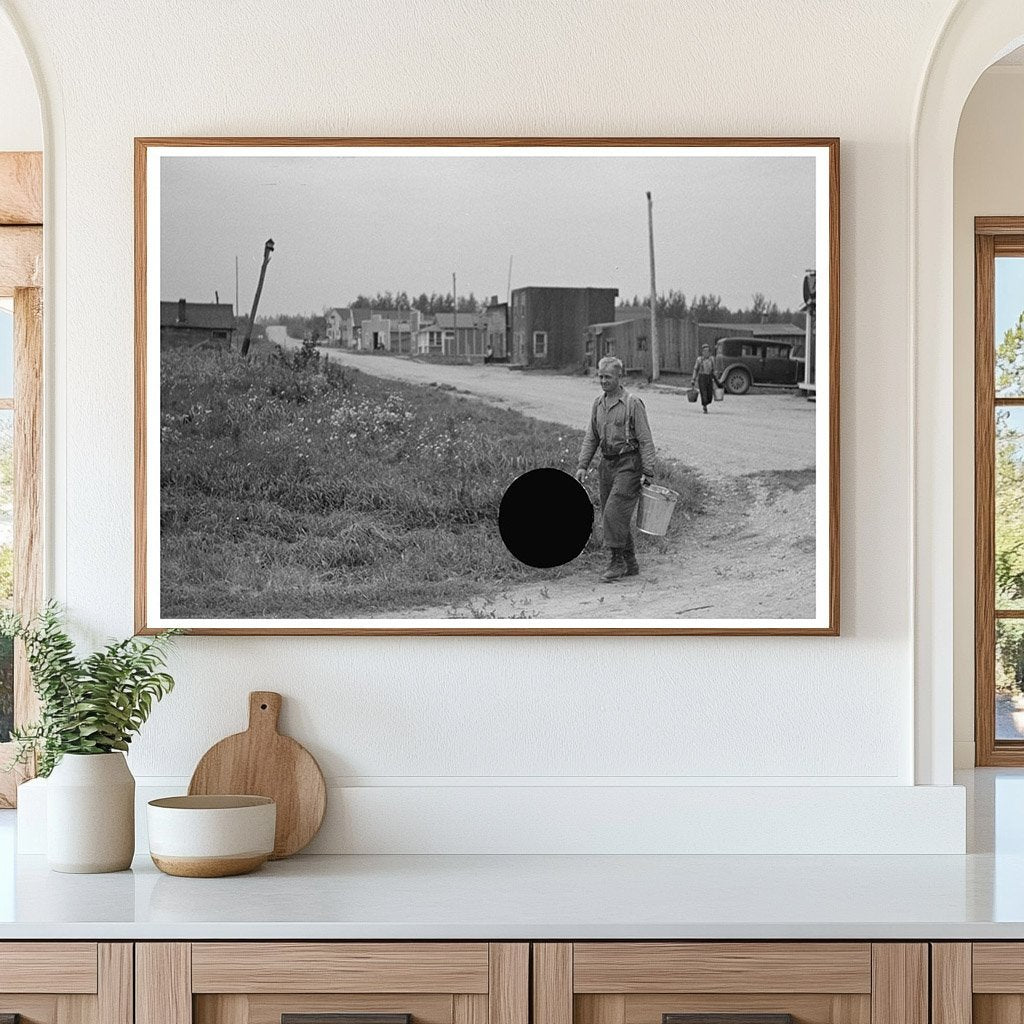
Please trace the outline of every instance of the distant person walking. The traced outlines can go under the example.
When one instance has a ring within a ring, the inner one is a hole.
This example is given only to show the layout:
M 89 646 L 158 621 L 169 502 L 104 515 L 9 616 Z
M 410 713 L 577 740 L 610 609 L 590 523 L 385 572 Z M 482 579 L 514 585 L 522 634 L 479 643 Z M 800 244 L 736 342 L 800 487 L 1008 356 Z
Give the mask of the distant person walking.
M 576 479 L 583 483 L 593 458 L 599 447 L 603 456 L 599 468 L 599 486 L 602 514 L 604 545 L 610 552 L 610 561 L 601 578 L 604 583 L 639 574 L 631 520 L 639 499 L 642 482 L 654 475 L 655 450 L 644 404 L 640 398 L 626 391 L 622 385 L 623 364 L 619 358 L 608 356 L 598 362 L 598 379 L 603 393 L 594 401 L 579 458 Z
M 698 388 L 704 415 L 708 413 L 708 407 L 714 399 L 714 386 L 718 383 L 715 373 L 715 365 L 709 344 L 704 344 L 694 366 L 692 384 Z

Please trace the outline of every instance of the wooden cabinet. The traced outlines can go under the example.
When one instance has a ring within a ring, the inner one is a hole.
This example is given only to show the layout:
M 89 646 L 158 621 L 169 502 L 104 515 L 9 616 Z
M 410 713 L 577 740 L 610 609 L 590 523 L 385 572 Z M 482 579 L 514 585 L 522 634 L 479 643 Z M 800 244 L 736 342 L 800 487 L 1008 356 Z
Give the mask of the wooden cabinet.
M 1024 1019 L 1024 942 L 977 942 L 973 943 L 936 943 L 932 945 L 933 1011 L 934 1024 L 1016 1024 Z
M 651 942 L 539 943 L 533 946 L 533 1024 L 712 1024 L 705 1015 L 715 1014 L 714 1024 L 790 1024 L 860 1024 L 928 1024 L 929 963 L 926 943 Z
M 136 1024 L 404 1024 L 406 1014 L 411 1024 L 529 1024 L 529 946 L 525 943 L 450 942 L 347 943 L 343 942 L 211 942 L 207 943 L 139 943 L 136 948 Z
M 0 1018 L 11 1018 L 23 1024 L 132 1024 L 132 943 L 59 942 L 0 942 Z

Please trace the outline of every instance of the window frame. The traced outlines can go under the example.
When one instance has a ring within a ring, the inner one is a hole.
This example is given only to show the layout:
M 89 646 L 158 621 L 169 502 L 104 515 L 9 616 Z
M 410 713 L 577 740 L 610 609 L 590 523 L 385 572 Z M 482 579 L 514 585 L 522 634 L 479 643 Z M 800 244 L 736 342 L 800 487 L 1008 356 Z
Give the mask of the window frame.
M 997 740 L 995 723 L 996 693 L 996 623 L 999 619 L 1024 622 L 1024 610 L 997 609 L 995 598 L 995 419 L 997 408 L 1024 407 L 1024 397 L 997 398 L 995 376 L 995 260 L 999 257 L 1024 257 L 1024 217 L 975 217 L 975 762 L 978 767 L 1024 766 L 1024 740 Z
M 532 349 L 534 357 L 546 358 L 548 353 L 548 331 L 532 331 Z M 543 349 L 538 351 L 538 338 L 543 338 Z
M 31 618 L 40 610 L 43 594 L 43 501 L 42 468 L 43 322 L 42 153 L 0 153 L 0 297 L 13 299 L 13 396 L 2 401 L 3 407 L 14 410 L 14 508 L 13 517 L 14 547 L 13 607 L 24 618 Z M 33 690 L 23 644 L 16 643 L 14 658 L 14 726 L 26 725 L 38 717 L 38 702 Z M 34 775 L 34 763 L 0 774 L 0 807 L 15 807 L 18 784 Z M 16 750 L 13 743 L 0 743 L 0 759 L 7 765 Z

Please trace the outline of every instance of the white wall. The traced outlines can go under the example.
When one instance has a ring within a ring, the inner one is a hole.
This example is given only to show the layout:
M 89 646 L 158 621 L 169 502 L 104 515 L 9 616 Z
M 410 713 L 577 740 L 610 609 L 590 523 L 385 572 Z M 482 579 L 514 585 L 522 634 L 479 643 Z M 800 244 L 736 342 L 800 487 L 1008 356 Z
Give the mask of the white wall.
M 0 17 L 0 151 L 37 151 L 43 148 L 42 124 L 36 87 L 24 48 L 12 28 L 4 18 Z
M 908 221 L 910 132 L 917 90 L 946 2 L 833 4 L 720 1 L 696 9 L 669 0 L 499 5 L 430 0 L 319 2 L 254 2 L 149 4 L 6 0 L 5 6 L 39 60 L 53 124 L 48 203 L 48 285 L 53 592 L 66 603 L 85 640 L 130 632 L 132 625 L 132 142 L 133 135 L 551 134 L 836 135 L 842 137 L 842 637 L 838 639 L 690 638 L 512 639 L 190 638 L 180 641 L 173 665 L 179 686 L 134 747 L 131 766 L 141 776 L 179 781 L 214 739 L 241 726 L 247 690 L 282 689 L 288 700 L 284 726 L 307 743 L 335 782 L 382 793 L 402 789 L 412 805 L 483 785 L 578 786 L 632 782 L 685 786 L 908 787 L 914 780 L 914 679 L 911 619 L 911 427 Z M 350 70 L 337 60 L 337 39 L 351 52 L 417 48 L 432 59 Z M 955 846 L 962 810 L 955 799 L 934 810 Z M 894 835 L 877 791 L 875 829 Z M 495 821 L 513 847 L 516 821 Z
M 986 215 L 1024 215 L 1024 190 L 1021 186 L 1021 168 L 1024 164 L 1024 65 L 1010 65 L 991 68 L 979 78 L 964 108 L 957 136 L 954 169 L 955 206 L 954 235 L 954 354 L 958 383 L 953 398 L 955 528 L 954 533 L 954 695 L 956 762 L 959 768 L 974 765 L 974 500 L 974 217 Z

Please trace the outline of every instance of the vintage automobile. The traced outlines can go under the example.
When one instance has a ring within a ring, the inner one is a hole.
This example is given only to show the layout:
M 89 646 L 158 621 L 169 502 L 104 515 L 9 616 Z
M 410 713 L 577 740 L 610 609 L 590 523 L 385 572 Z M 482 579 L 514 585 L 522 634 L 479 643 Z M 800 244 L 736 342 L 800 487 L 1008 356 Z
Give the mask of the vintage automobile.
M 764 340 L 746 337 L 719 338 L 715 350 L 715 373 L 729 394 L 738 395 L 746 394 L 753 385 L 796 386 L 800 380 L 803 363 L 794 357 L 793 344 L 779 340 Z

